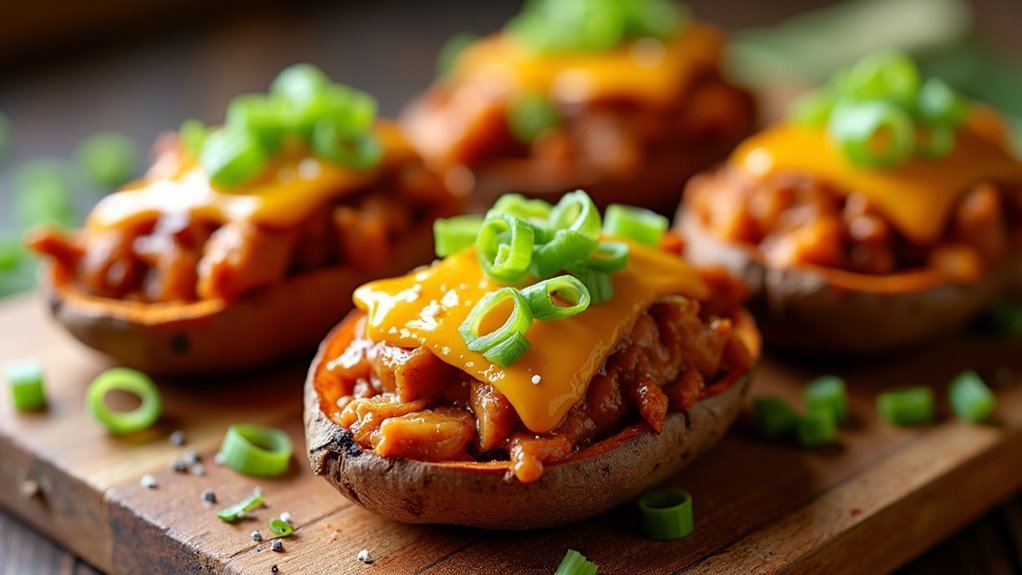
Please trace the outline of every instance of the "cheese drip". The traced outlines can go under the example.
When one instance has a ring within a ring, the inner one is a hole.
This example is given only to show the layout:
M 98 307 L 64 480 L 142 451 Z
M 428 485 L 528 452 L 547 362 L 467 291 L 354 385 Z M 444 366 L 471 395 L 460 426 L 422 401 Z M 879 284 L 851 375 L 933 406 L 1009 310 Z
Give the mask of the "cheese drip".
M 641 39 L 625 43 L 610 51 L 551 54 L 533 52 L 509 35 L 497 34 L 476 43 L 461 54 L 452 72 L 451 81 L 453 85 L 476 84 L 488 86 L 487 90 L 510 92 L 538 91 L 564 102 L 579 102 L 600 99 L 626 98 L 667 106 L 673 104 L 695 77 L 706 70 L 718 70 L 724 40 L 716 28 L 694 22 L 664 43 L 651 39 Z
M 533 345 L 518 361 L 507 367 L 494 366 L 481 354 L 469 350 L 457 330 L 480 298 L 501 286 L 485 277 L 472 248 L 405 276 L 368 283 L 354 293 L 354 303 L 368 314 L 367 335 L 370 340 L 407 348 L 426 347 L 447 363 L 482 381 L 490 383 L 508 399 L 527 428 L 537 433 L 548 433 L 561 421 L 570 408 L 584 396 L 589 382 L 640 313 L 661 297 L 675 293 L 701 300 L 708 295 L 708 288 L 694 271 L 676 255 L 631 242 L 627 269 L 611 275 L 616 294 L 610 301 L 590 306 L 585 312 L 568 318 L 548 322 L 534 321 L 525 336 Z M 538 375 L 540 384 L 533 384 L 533 377 Z
M 867 168 L 851 163 L 829 137 L 825 130 L 785 123 L 772 127 L 746 140 L 732 155 L 730 163 L 756 178 L 762 179 L 781 173 L 809 174 L 835 187 L 839 193 L 860 193 L 867 197 L 890 222 L 909 239 L 920 245 L 933 244 L 942 237 L 951 212 L 961 197 L 976 183 L 1004 181 L 1022 182 L 1022 164 L 1011 157 L 1001 144 L 985 137 L 967 125 L 958 130 L 954 150 L 947 156 L 934 160 L 913 157 L 904 164 L 893 168 Z
M 386 149 L 384 160 L 372 170 L 360 171 L 310 156 L 303 148 L 296 153 L 283 152 L 269 163 L 258 178 L 240 189 L 222 190 L 214 187 L 195 158 L 189 155 L 171 159 L 179 163 L 166 170 L 158 162 L 148 178 L 132 184 L 100 201 L 90 214 L 86 224 L 87 229 L 97 230 L 130 226 L 151 220 L 158 216 L 177 214 L 219 223 L 246 220 L 275 229 L 293 228 L 305 221 L 317 210 L 334 199 L 362 189 L 376 181 L 385 170 L 414 157 L 414 153 L 395 125 L 388 122 L 379 122 L 374 130 Z

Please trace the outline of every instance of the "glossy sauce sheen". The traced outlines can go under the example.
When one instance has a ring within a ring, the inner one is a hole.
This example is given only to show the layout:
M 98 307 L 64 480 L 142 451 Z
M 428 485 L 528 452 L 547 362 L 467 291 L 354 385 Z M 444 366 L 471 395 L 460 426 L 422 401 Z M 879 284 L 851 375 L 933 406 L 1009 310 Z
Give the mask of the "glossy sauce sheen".
M 565 102 L 578 102 L 604 98 L 629 98 L 664 105 L 671 105 L 698 71 L 718 68 L 723 41 L 720 32 L 707 25 L 692 23 L 664 44 L 652 39 L 645 39 L 627 43 L 609 51 L 560 54 L 537 53 L 529 50 L 509 35 L 499 34 L 480 41 L 463 52 L 451 77 L 455 84 L 476 83 L 511 92 L 538 91 Z
M 87 228 L 95 230 L 128 226 L 164 214 L 179 214 L 220 223 L 247 220 L 274 229 L 290 229 L 307 220 L 315 211 L 336 198 L 361 189 L 375 181 L 384 169 L 414 157 L 410 147 L 393 124 L 381 121 L 374 129 L 386 148 L 385 159 L 374 169 L 359 171 L 310 156 L 306 153 L 287 155 L 270 161 L 269 165 L 255 181 L 235 190 L 217 190 L 194 158 L 188 156 L 169 176 L 144 179 L 104 198 L 91 213 L 86 224 Z
M 781 123 L 746 140 L 733 154 L 730 162 L 754 177 L 761 178 L 784 172 L 809 174 L 836 187 L 842 193 L 854 192 L 863 194 L 908 238 L 921 245 L 933 244 L 942 237 L 948 217 L 959 199 L 970 190 L 970 186 L 979 182 L 1022 181 L 1022 164 L 1013 159 L 1001 145 L 966 128 L 958 130 L 955 148 L 948 156 L 933 161 L 914 157 L 904 164 L 894 168 L 867 168 L 851 163 L 828 137 L 825 130 Z
M 661 297 L 675 293 L 701 300 L 708 295 L 708 288 L 693 270 L 676 255 L 632 243 L 628 268 L 612 275 L 616 296 L 607 302 L 590 306 L 585 312 L 565 319 L 545 322 L 534 321 L 526 335 L 532 346 L 517 362 L 505 368 L 491 364 L 480 354 L 469 351 L 457 329 L 485 293 L 503 287 L 484 277 L 474 249 L 469 249 L 406 276 L 373 282 L 360 287 L 354 294 L 355 305 L 368 313 L 367 334 L 370 340 L 405 347 L 427 346 L 441 359 L 477 379 L 490 383 L 507 397 L 527 428 L 537 433 L 546 433 L 553 429 L 584 394 L 590 380 L 639 314 Z M 540 384 L 532 384 L 533 375 L 540 375 Z

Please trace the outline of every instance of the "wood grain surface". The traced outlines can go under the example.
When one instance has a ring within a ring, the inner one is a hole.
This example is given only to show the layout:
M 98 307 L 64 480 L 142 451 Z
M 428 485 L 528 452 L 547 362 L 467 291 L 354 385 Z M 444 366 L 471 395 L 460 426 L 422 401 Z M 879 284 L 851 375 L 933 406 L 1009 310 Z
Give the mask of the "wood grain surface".
M 722 444 L 670 482 L 694 492 L 697 534 L 680 541 L 660 543 L 639 536 L 630 506 L 567 528 L 526 533 L 477 531 L 463 528 L 409 526 L 386 521 L 350 504 L 310 471 L 302 453 L 300 405 L 303 364 L 231 379 L 160 381 L 166 412 L 158 426 L 136 437 L 113 439 L 83 411 L 85 386 L 109 363 L 68 338 L 47 316 L 44 304 L 32 295 L 0 303 L 0 325 L 22 327 L 0 333 L 0 362 L 36 356 L 45 367 L 50 404 L 46 413 L 14 414 L 6 394 L 0 400 L 0 504 L 100 569 L 114 573 L 268 573 L 275 564 L 281 573 L 363 573 L 367 567 L 355 558 L 364 547 L 374 555 L 373 573 L 551 573 L 568 547 L 577 549 L 599 563 L 602 573 L 856 573 L 891 571 L 1022 487 L 1022 387 L 1017 376 L 1022 370 L 1018 344 L 968 334 L 903 359 L 862 364 L 809 366 L 771 361 L 760 366 L 752 396 L 775 392 L 795 401 L 803 381 L 822 372 L 837 372 L 849 379 L 852 420 L 837 446 L 812 450 L 758 439 L 747 422 L 741 422 Z M 974 426 L 957 421 L 946 412 L 931 426 L 897 430 L 877 420 L 873 407 L 875 392 L 891 386 L 926 383 L 940 388 L 952 375 L 971 367 L 998 383 L 999 407 L 992 425 Z M 299 450 L 287 476 L 255 481 L 211 462 L 227 424 L 240 421 L 265 422 L 289 430 Z M 269 505 L 235 526 L 220 522 L 199 496 L 211 487 L 224 505 L 247 496 L 258 484 Z M 250 540 L 249 533 L 285 510 L 295 517 L 297 529 L 280 554 Z M 184 451 L 166 439 L 177 428 L 205 458 L 206 476 L 175 473 L 169 464 Z M 154 473 L 161 485 L 148 490 L 138 483 L 144 473 Z M 40 485 L 38 497 L 25 496 L 26 481 Z

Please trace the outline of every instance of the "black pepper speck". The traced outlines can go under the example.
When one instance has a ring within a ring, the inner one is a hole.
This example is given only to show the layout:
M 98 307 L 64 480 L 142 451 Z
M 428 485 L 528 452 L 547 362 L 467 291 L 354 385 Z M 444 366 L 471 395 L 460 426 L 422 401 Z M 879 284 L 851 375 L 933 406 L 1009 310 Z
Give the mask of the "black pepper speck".
M 279 573 L 279 569 L 277 565 L 273 565 L 271 568 L 271 573 L 275 574 Z
M 218 501 L 214 491 L 211 489 L 206 489 L 202 494 L 202 500 L 207 503 L 214 504 Z
M 284 551 L 284 546 L 282 542 L 278 539 L 273 541 L 271 545 L 271 550 L 279 553 Z

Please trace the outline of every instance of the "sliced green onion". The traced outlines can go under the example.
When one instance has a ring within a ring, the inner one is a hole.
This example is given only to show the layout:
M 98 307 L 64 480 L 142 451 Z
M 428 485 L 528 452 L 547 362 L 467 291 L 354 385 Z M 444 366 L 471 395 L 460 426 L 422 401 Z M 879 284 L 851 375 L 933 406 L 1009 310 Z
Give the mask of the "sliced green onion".
M 456 63 L 461 54 L 470 46 L 479 40 L 479 37 L 473 34 L 465 33 L 461 33 L 453 36 L 446 41 L 441 48 L 438 54 L 436 62 L 436 76 L 446 76 L 453 70 Z
M 660 39 L 666 39 L 678 31 L 691 18 L 685 6 L 673 2 L 660 0 L 652 0 L 625 4 L 629 11 L 629 35 L 635 37 L 652 37 Z
M 245 517 L 246 513 L 256 508 L 264 505 L 265 501 L 263 496 L 257 490 L 253 495 L 238 503 L 227 507 L 221 510 L 217 515 L 222 521 L 229 522 L 233 522 L 241 519 Z
M 1004 299 L 997 302 L 988 309 L 985 315 L 985 323 L 996 333 L 1000 335 L 1015 338 L 1022 338 L 1022 302 Z
M 76 161 L 86 175 L 96 184 L 113 188 L 121 186 L 134 176 L 139 157 L 138 148 L 135 142 L 129 138 L 120 134 L 106 133 L 91 136 L 84 141 L 76 148 L 75 155 Z
M 610 274 L 591 270 L 584 267 L 572 267 L 567 270 L 584 284 L 589 291 L 592 304 L 598 304 L 609 300 L 614 297 L 615 291 Z
M 549 227 L 553 230 L 559 230 L 566 229 L 576 231 L 594 240 L 599 239 L 601 228 L 601 217 L 598 209 L 588 194 L 580 189 L 564 195 L 552 209 L 549 218 Z
M 260 172 L 266 160 L 266 156 L 258 140 L 250 132 L 226 129 L 219 129 L 208 135 L 203 145 L 200 154 L 200 162 L 211 182 L 218 186 L 228 188 L 242 184 Z
M 598 571 L 598 565 L 587 560 L 585 556 L 574 550 L 569 549 L 556 570 L 554 575 L 596 575 Z
M 656 246 L 668 228 L 670 222 L 666 217 L 646 209 L 617 204 L 613 204 L 607 207 L 603 229 L 604 233 L 611 236 L 626 238 L 648 245 Z
M 924 385 L 881 393 L 877 398 L 877 410 L 884 419 L 890 423 L 901 426 L 914 425 L 932 420 L 935 414 L 935 402 L 932 390 Z
M 829 444 L 835 441 L 837 434 L 837 421 L 832 408 L 816 409 L 809 408 L 797 421 L 797 434 L 800 445 L 811 447 Z
M 563 275 L 542 281 L 522 290 L 522 294 L 532 312 L 535 319 L 546 321 L 561 319 L 573 316 L 586 310 L 591 300 L 589 292 L 583 283 L 573 276 Z M 560 305 L 553 300 L 554 295 L 570 303 L 566 306 Z
M 460 334 L 470 350 L 483 353 L 503 343 L 510 339 L 517 334 L 521 336 L 527 331 L 533 320 L 533 314 L 529 305 L 520 291 L 510 287 L 506 287 L 488 293 L 477 302 L 459 329 Z M 512 302 L 513 307 L 507 318 L 500 327 L 484 335 L 481 333 L 482 323 L 493 310 L 508 299 Z
M 585 261 L 579 264 L 587 269 L 607 273 L 611 273 L 620 271 L 627 267 L 628 257 L 630 250 L 628 244 L 622 242 L 604 241 L 598 244 L 596 248 Z
M 938 159 L 946 156 L 953 151 L 956 139 L 954 127 L 943 125 L 932 125 L 934 126 L 923 127 L 917 131 L 917 152 L 923 157 L 931 159 Z
M 15 237 L 0 236 L 0 273 L 10 271 L 15 269 L 25 260 L 25 249 L 21 240 Z
M 837 143 L 846 157 L 854 163 L 869 167 L 885 167 L 895 165 L 905 160 L 912 154 L 915 136 L 912 120 L 900 107 L 880 100 L 856 103 L 844 103 L 836 106 L 831 116 L 828 128 L 830 137 Z
M 382 142 L 374 135 L 367 133 L 349 137 L 342 137 L 338 131 L 337 124 L 330 122 L 316 122 L 312 137 L 312 150 L 316 155 L 338 164 L 361 170 L 366 170 L 375 167 L 383 159 L 385 152 Z
M 13 404 L 17 411 L 33 411 L 43 409 L 46 405 L 43 373 L 41 365 L 36 361 L 20 361 L 6 366 L 5 370 L 6 378 L 12 394 Z
M 311 100 L 322 91 L 332 84 L 330 80 L 318 67 L 304 63 L 290 66 L 279 73 L 270 86 L 270 93 L 282 96 L 295 103 L 304 103 Z
M 836 100 L 833 94 L 824 90 L 817 90 L 804 93 L 793 101 L 788 110 L 788 115 L 791 120 L 799 124 L 812 127 L 821 127 L 826 125 Z
M 996 397 L 976 372 L 970 370 L 958 374 L 952 381 L 948 392 L 949 402 L 957 415 L 961 418 L 974 423 L 982 422 L 988 419 L 996 406 Z
M 252 134 L 258 141 L 264 152 L 271 153 L 279 148 L 285 127 L 285 114 L 284 101 L 278 98 L 269 97 L 262 94 L 245 94 L 233 98 L 228 107 L 225 124 L 229 129 L 239 131 L 246 131 Z
M 641 514 L 641 524 L 643 533 L 648 537 L 659 540 L 670 540 L 682 538 L 690 534 L 694 528 L 692 501 L 690 494 L 685 491 L 676 489 L 659 489 L 648 492 L 640 497 L 638 503 Z
M 476 242 L 478 258 L 486 275 L 501 283 L 514 283 L 522 279 L 528 272 L 533 257 L 534 233 L 533 228 L 528 222 L 506 214 L 490 212 L 486 217 L 479 231 Z M 503 234 L 508 234 L 509 240 L 502 240 Z
M 377 105 L 375 99 L 368 94 L 340 84 L 333 84 L 317 93 L 308 101 L 291 107 L 288 122 L 289 128 L 293 131 L 307 137 L 311 136 L 314 129 L 318 124 L 327 123 L 332 124 L 337 136 L 344 139 L 349 139 L 363 134 L 370 129 L 375 119 Z
M 530 92 L 522 95 L 509 102 L 506 109 L 506 119 L 509 131 L 519 142 L 530 143 L 548 131 L 557 127 L 560 122 L 560 115 L 556 105 L 549 97 L 542 93 Z
M 435 252 L 438 257 L 446 257 L 470 247 L 475 243 L 483 221 L 480 216 L 470 215 L 463 215 L 445 219 L 439 218 L 435 220 L 433 226 L 434 234 Z
M 69 228 L 75 226 L 76 220 L 67 166 L 58 160 L 37 160 L 18 166 L 13 176 L 14 202 L 14 211 L 16 223 L 23 227 L 30 227 L 42 224 L 54 225 L 63 228 Z
M 502 367 L 507 367 L 517 361 L 520 357 L 526 353 L 531 346 L 530 342 L 525 338 L 523 334 L 517 332 L 504 339 L 499 341 L 493 346 L 482 352 L 483 356 L 492 363 Z
M 269 477 L 283 474 L 288 468 L 293 450 L 292 441 L 286 432 L 272 427 L 253 424 L 235 424 L 228 427 L 220 451 L 224 464 L 245 475 Z
M 280 518 L 274 518 L 269 521 L 269 529 L 272 534 L 277 537 L 286 537 L 292 535 L 294 531 L 292 526 Z
M 489 211 L 494 212 L 505 213 L 521 219 L 530 221 L 535 220 L 546 220 L 550 216 L 553 206 L 544 200 L 538 199 L 529 199 L 519 194 L 513 193 L 509 193 L 501 196 Z
M 190 119 L 183 122 L 178 131 L 182 147 L 193 155 L 198 156 L 201 152 L 202 147 L 210 131 L 200 120 Z
M 847 415 L 846 383 L 842 378 L 834 376 L 823 376 L 808 382 L 803 390 L 803 397 L 808 410 L 822 409 L 832 411 L 837 422 L 842 423 L 846 421 Z
M 162 410 L 162 402 L 159 390 L 151 379 L 145 374 L 137 370 L 126 368 L 112 368 L 102 373 L 92 382 L 87 391 L 86 404 L 93 417 L 107 428 L 113 435 L 123 435 L 138 432 L 151 427 L 158 419 Z M 106 395 L 113 391 L 123 391 L 137 396 L 141 404 L 133 410 L 124 412 L 113 411 L 106 405 Z
M 910 109 L 914 104 L 920 89 L 920 73 L 914 61 L 905 54 L 895 51 L 875 53 L 860 60 L 849 69 L 847 74 L 842 78 L 840 88 L 844 94 L 856 100 L 881 100 L 890 102 Z
M 960 124 L 966 115 L 968 106 L 965 100 L 957 92 L 941 79 L 937 78 L 929 78 L 921 88 L 916 106 L 917 112 L 924 123 L 933 126 L 955 127 Z
M 597 246 L 596 240 L 577 231 L 568 229 L 561 229 L 556 232 L 551 240 L 545 243 L 535 246 L 532 256 L 531 271 L 537 278 L 547 278 L 574 264 L 585 260 Z
M 753 408 L 757 427 L 762 435 L 769 438 L 778 438 L 793 434 L 797 426 L 798 417 L 795 411 L 789 404 L 779 397 L 761 397 L 753 400 Z

